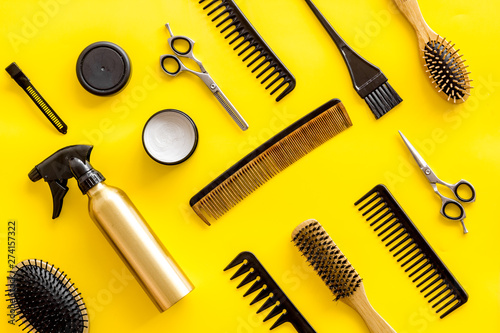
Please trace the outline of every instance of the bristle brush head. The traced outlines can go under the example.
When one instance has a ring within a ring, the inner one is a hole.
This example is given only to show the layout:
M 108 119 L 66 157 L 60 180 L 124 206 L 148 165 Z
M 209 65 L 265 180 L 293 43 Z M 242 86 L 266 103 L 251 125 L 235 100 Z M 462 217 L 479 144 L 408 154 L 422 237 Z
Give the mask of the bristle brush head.
M 9 274 L 7 288 L 7 296 L 11 307 L 15 310 L 19 326 L 24 326 L 23 330 L 28 329 L 29 332 L 47 333 L 51 332 L 64 333 L 88 333 L 88 314 L 80 294 L 75 286 L 63 272 L 46 262 L 39 260 L 31 259 L 18 263 Z
M 295 229 L 292 234 L 292 240 L 297 247 L 331 291 L 336 296 L 336 300 L 350 297 L 358 288 L 362 283 L 361 279 L 355 270 L 318 221 L 310 219 L 304 222 Z
M 464 65 L 465 60 L 458 54 L 458 50 L 453 49 L 455 45 L 438 35 L 436 39 L 428 41 L 422 51 L 426 69 L 430 79 L 440 95 L 450 102 L 457 103 L 465 102 L 470 95 L 471 86 L 469 76 L 470 72 L 467 72 L 467 66 Z

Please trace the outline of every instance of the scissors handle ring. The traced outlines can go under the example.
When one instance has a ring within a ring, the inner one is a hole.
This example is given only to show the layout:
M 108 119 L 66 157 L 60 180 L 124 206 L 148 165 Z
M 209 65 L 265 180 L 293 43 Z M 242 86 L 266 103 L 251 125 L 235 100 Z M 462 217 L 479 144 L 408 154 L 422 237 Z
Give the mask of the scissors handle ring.
M 168 74 L 168 75 L 175 76 L 180 73 L 183 69 L 184 66 L 183 65 L 179 59 L 176 56 L 167 54 L 169 55 L 162 55 L 160 58 L 160 64 L 164 72 Z M 164 64 L 167 59 L 172 59 L 176 62 L 177 66 L 177 69 L 174 71 L 170 71 L 166 69 Z
M 443 202 L 441 210 L 441 214 L 447 218 L 451 220 L 463 220 L 465 217 L 465 211 L 461 204 L 454 200 L 447 198 L 443 198 Z M 446 208 L 451 205 L 456 207 L 460 210 L 460 214 L 457 216 L 451 216 L 447 213 L 446 212 Z
M 472 184 L 462 179 L 451 187 L 454 194 L 457 198 L 458 199 L 463 202 L 474 202 L 476 197 L 476 193 L 474 188 Z M 468 187 L 471 193 L 470 197 L 466 198 L 463 198 L 459 193 L 459 187 L 464 186 Z
M 174 36 L 169 39 L 169 43 L 171 48 L 177 55 L 182 56 L 187 56 L 191 54 L 193 48 L 194 42 L 195 41 L 193 41 L 187 37 L 181 36 Z M 175 42 L 181 40 L 187 42 L 188 46 L 189 46 L 187 50 L 185 51 L 181 51 L 175 47 Z

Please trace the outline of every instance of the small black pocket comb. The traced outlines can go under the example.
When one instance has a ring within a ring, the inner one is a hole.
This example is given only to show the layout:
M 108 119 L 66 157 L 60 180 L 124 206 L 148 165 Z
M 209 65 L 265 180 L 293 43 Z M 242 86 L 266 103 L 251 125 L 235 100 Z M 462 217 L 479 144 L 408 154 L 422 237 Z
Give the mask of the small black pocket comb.
M 212 23 L 223 17 L 221 21 L 216 24 L 217 28 L 230 21 L 221 31 L 221 33 L 228 32 L 225 38 L 234 37 L 230 42 L 230 45 L 237 41 L 240 41 L 232 50 L 236 50 L 246 44 L 248 44 L 237 54 L 239 56 L 253 48 L 241 61 L 245 61 L 255 56 L 247 65 L 248 68 L 260 61 L 257 66 L 253 68 L 252 73 L 256 72 L 260 68 L 264 66 L 256 78 L 260 78 L 264 74 L 268 74 L 261 82 L 263 85 L 268 79 L 275 77 L 264 89 L 268 89 L 273 85 L 277 84 L 269 94 L 272 95 L 287 84 L 287 87 L 277 96 L 276 101 L 280 101 L 283 97 L 289 93 L 295 88 L 296 82 L 295 78 L 287 68 L 281 61 L 247 19 L 233 0 L 199 0 L 200 4 L 206 1 L 209 2 L 203 8 L 204 10 L 209 9 L 208 16 L 220 11 L 212 20 Z M 220 3 L 212 8 L 211 7 L 217 3 Z
M 22 71 L 17 64 L 13 62 L 5 69 L 16 82 L 26 93 L 32 100 L 40 110 L 57 130 L 62 134 L 66 134 L 68 127 L 47 102 L 35 88 L 28 78 Z
M 382 239 L 387 247 L 393 245 L 388 251 L 399 250 L 392 255 L 398 257 L 397 262 L 401 262 L 406 259 L 400 267 L 404 267 L 411 263 L 405 270 L 410 278 L 420 273 L 412 282 L 416 282 L 425 278 L 416 285 L 417 288 L 423 287 L 420 292 L 428 291 L 423 297 L 433 296 L 427 301 L 431 303 L 436 301 L 431 308 L 439 307 L 436 313 L 446 310 L 439 318 L 443 318 L 467 302 L 469 296 L 464 289 L 431 247 L 389 191 L 384 185 L 379 184 L 356 202 L 355 206 L 364 203 L 358 210 L 363 212 L 363 216 L 370 214 L 365 220 L 369 221 L 376 217 L 370 224 Z
M 288 321 L 300 333 L 314 333 L 316 332 L 310 325 L 277 284 L 255 256 L 253 253 L 245 251 L 240 253 L 224 270 L 228 270 L 238 265 L 243 264 L 230 279 L 232 280 L 248 272 L 249 272 L 237 287 L 237 289 L 253 281 L 255 281 L 251 287 L 247 291 L 244 295 L 245 297 L 261 289 L 257 296 L 253 300 L 250 304 L 251 306 L 267 297 L 267 299 L 257 312 L 257 314 L 273 306 L 275 306 L 269 313 L 264 320 L 264 322 L 280 314 L 282 314 L 271 327 L 270 331 Z

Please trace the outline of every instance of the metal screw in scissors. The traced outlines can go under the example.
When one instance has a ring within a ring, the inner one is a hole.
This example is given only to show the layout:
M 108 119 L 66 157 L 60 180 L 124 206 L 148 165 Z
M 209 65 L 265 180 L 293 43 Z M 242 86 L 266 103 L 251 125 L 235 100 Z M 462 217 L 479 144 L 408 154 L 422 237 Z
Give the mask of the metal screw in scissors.
M 399 133 L 420 168 L 430 183 L 434 191 L 442 199 L 441 214 L 447 218 L 453 220 L 459 220 L 462 224 L 464 234 L 468 232 L 467 228 L 465 226 L 464 220 L 466 216 L 463 206 L 457 201 L 444 196 L 440 193 L 437 187 L 437 184 L 441 184 L 451 190 L 457 199 L 462 202 L 474 202 L 476 198 L 476 193 L 473 185 L 469 182 L 463 179 L 454 184 L 447 183 L 439 179 L 421 156 L 401 132 L 400 130 Z M 466 198 L 460 196 L 459 189 L 462 185 L 466 187 L 470 190 L 470 197 Z M 454 205 L 461 212 L 455 216 L 448 214 L 446 208 Z
M 186 71 L 198 76 L 206 85 L 211 91 L 220 103 L 242 130 L 244 131 L 248 129 L 248 125 L 246 122 L 219 88 L 215 82 L 208 73 L 200 61 L 194 57 L 193 52 L 194 41 L 185 36 L 174 36 L 167 22 L 166 26 L 171 36 L 168 40 L 168 44 L 176 55 L 162 55 L 160 58 L 160 65 L 164 72 L 169 75 L 175 77 L 181 72 Z M 190 69 L 185 66 L 178 57 L 183 57 L 191 59 L 199 66 L 201 73 Z M 168 60 L 173 60 L 176 64 L 178 69 L 171 71 L 165 68 L 165 62 Z M 183 41 L 188 43 L 188 50 L 180 50 L 174 46 L 176 41 Z

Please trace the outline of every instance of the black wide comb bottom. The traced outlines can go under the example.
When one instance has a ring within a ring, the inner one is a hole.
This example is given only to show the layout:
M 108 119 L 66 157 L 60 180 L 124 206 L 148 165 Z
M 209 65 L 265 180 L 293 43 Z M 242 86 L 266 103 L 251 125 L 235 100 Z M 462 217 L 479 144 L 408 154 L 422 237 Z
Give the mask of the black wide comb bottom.
M 443 318 L 467 302 L 468 295 L 461 285 L 438 256 L 389 191 L 384 185 L 377 185 L 359 200 L 354 205 L 361 205 L 358 209 L 374 229 L 385 245 L 401 265 L 417 285 L 421 293 L 425 293 L 424 296 L 436 311 Z
M 402 99 L 387 81 L 381 85 L 370 93 L 364 99 L 377 119 L 378 119 L 402 102 Z
M 299 333 L 316 333 L 310 325 L 268 273 L 253 253 L 245 251 L 240 253 L 224 270 L 228 270 L 238 265 L 242 264 L 230 279 L 232 280 L 246 273 L 248 273 L 239 284 L 237 288 L 244 286 L 253 281 L 255 281 L 243 296 L 245 297 L 260 290 L 250 304 L 252 305 L 267 298 L 266 300 L 257 311 L 257 314 L 273 306 L 275 307 L 265 317 L 264 322 L 280 314 L 282 314 L 271 327 L 270 331 L 288 321 Z

